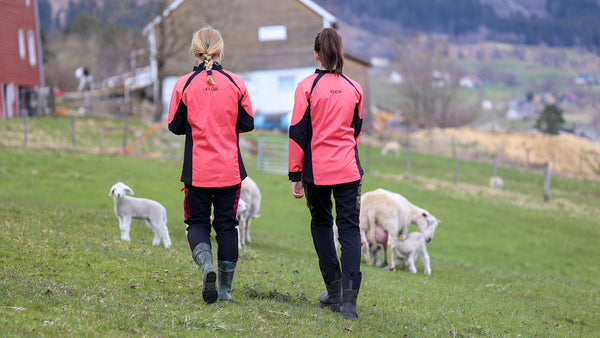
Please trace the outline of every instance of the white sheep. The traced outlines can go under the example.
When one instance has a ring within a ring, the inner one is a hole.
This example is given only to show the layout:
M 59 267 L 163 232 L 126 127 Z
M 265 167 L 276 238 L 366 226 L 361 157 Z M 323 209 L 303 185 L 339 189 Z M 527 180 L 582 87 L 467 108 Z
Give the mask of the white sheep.
M 153 245 L 159 245 L 162 238 L 165 248 L 171 248 L 171 242 L 167 225 L 167 216 L 166 209 L 159 203 L 153 200 L 142 198 L 138 198 L 127 196 L 127 193 L 133 195 L 134 193 L 132 189 L 122 182 L 118 182 L 110 188 L 109 196 L 113 196 L 114 206 L 114 211 L 119 221 L 119 225 L 121 232 L 121 239 L 129 242 L 130 238 L 129 234 L 131 226 L 131 222 L 132 218 L 145 220 L 148 225 L 154 232 Z
M 406 238 L 401 238 L 395 243 L 394 250 L 398 259 L 394 264 L 395 266 L 401 262 L 403 263 L 403 268 L 406 269 L 415 274 L 417 273 L 415 262 L 420 253 L 421 254 L 421 258 L 424 264 L 424 271 L 427 276 L 431 274 L 430 258 L 426 248 L 425 238 L 421 232 L 410 232 Z
M 390 153 L 392 153 L 396 156 L 400 154 L 401 150 L 401 146 L 398 142 L 394 141 L 391 141 L 384 144 L 381 150 L 381 155 L 385 156 Z
M 377 189 L 363 194 L 361 200 L 360 222 L 361 240 L 361 244 L 368 265 L 374 265 L 373 256 L 377 253 L 378 247 L 376 237 L 376 230 L 378 226 L 388 235 L 384 245 L 385 259 L 388 269 L 393 270 L 394 268 L 393 249 L 398 237 L 408 234 L 408 228 L 411 223 L 416 225 L 419 230 L 424 236 L 427 243 L 433 239 L 434 233 L 440 221 L 427 211 L 411 203 L 402 195 L 382 189 Z
M 247 215 L 249 211 L 249 205 L 243 199 L 239 199 L 238 202 L 237 211 L 236 216 L 238 220 L 238 226 L 235 227 L 238 231 L 238 249 L 242 249 L 241 231 L 240 233 L 239 219 L 247 217 Z
M 239 228 L 239 239 L 240 237 L 239 246 L 240 248 L 251 243 L 250 228 L 252 219 L 259 217 L 258 213 L 261 203 L 261 195 L 260 190 L 254 180 L 247 176 L 242 182 L 242 185 L 240 195 L 240 200 L 247 204 L 247 210 L 241 213 L 238 212 Z M 238 204 L 238 210 L 239 208 L 239 202 Z
M 490 189 L 497 190 L 503 190 L 503 179 L 500 177 L 495 175 L 491 177 L 489 182 L 490 186 Z

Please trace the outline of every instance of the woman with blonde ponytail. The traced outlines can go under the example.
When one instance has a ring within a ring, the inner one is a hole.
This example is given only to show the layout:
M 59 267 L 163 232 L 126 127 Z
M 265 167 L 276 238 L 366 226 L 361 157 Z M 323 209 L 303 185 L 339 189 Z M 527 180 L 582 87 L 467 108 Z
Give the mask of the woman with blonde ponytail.
M 231 286 L 238 257 L 237 210 L 242 180 L 247 176 L 238 143 L 239 133 L 248 132 L 254 129 L 254 116 L 246 85 L 239 76 L 226 70 L 220 65 L 224 44 L 220 33 L 211 27 L 204 27 L 193 34 L 190 50 L 198 63 L 191 72 L 179 78 L 174 87 L 169 108 L 168 125 L 170 132 L 186 137 L 182 172 L 180 179 L 184 184 L 184 211 L 188 242 L 194 260 L 201 270 L 203 278 L 202 293 L 203 300 L 208 303 L 231 300 Z M 211 240 L 211 227 L 216 231 L 218 274 L 213 264 Z M 211 225 L 211 214 L 215 215 Z
M 360 268 L 361 256 L 359 222 L 362 171 L 357 148 L 363 119 L 363 91 L 358 83 L 342 73 L 344 60 L 341 36 L 332 28 L 324 28 L 315 37 L 314 56 L 320 67 L 315 72 L 297 84 L 289 136 L 289 177 L 293 196 L 297 198 L 305 197 L 311 214 L 311 232 L 326 290 L 319 297 L 320 306 L 340 313 L 346 319 L 357 318 L 356 302 L 362 279 Z M 333 239 L 332 194 L 335 201 L 336 219 L 341 247 L 341 256 L 339 261 Z

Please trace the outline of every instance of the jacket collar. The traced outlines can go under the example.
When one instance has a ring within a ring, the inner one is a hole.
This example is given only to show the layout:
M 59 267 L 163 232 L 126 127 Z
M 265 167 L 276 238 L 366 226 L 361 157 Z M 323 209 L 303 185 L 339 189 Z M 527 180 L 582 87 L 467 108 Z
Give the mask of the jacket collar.
M 204 70 L 205 70 L 205 63 L 203 62 L 199 65 L 194 67 L 193 71 L 198 71 L 200 72 Z M 213 70 L 222 70 L 223 68 L 219 63 L 215 62 L 213 64 Z
M 315 72 L 315 74 L 333 74 L 335 73 L 334 70 L 329 71 L 327 70 L 316 69 Z

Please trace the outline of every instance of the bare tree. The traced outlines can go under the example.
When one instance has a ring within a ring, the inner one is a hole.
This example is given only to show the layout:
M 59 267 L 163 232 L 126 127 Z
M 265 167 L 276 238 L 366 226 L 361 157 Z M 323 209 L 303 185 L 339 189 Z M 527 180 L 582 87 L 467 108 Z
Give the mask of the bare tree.
M 427 37 L 421 37 L 413 39 L 407 39 L 398 44 L 398 59 L 400 70 L 404 80 L 400 87 L 400 93 L 404 102 L 402 109 L 411 124 L 427 128 L 438 126 L 442 127 L 456 125 L 456 87 L 454 81 L 458 73 L 453 62 L 443 56 L 446 42 Z
M 162 83 L 167 76 L 180 75 L 176 69 L 184 62 L 191 59 L 189 49 L 193 33 L 205 25 L 209 25 L 223 32 L 234 26 L 232 11 L 236 10 L 240 6 L 236 6 L 237 0 L 229 0 L 226 6 L 222 1 L 214 0 L 203 0 L 201 9 L 195 8 L 193 16 L 186 15 L 178 17 L 179 13 L 185 12 L 185 8 L 179 8 L 175 11 L 171 11 L 169 0 L 158 0 L 158 10 L 161 18 L 147 34 L 154 34 L 149 37 L 151 53 L 151 62 L 155 62 L 157 83 L 154 84 L 155 107 L 154 120 L 158 121 L 162 119 L 164 109 L 162 100 L 163 92 Z M 181 6 L 187 5 L 184 1 Z M 227 55 L 228 60 L 233 58 Z

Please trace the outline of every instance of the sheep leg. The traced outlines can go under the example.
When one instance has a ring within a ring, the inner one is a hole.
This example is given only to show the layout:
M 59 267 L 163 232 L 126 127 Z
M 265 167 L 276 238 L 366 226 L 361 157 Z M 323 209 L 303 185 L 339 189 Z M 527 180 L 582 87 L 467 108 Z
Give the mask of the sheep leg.
M 246 229 L 245 224 L 246 221 L 242 219 L 240 219 L 239 222 L 239 246 L 240 248 L 244 246 L 245 246 L 245 233 Z
M 237 226 L 236 226 L 238 237 L 238 249 L 242 249 L 240 227 L 239 225 Z
M 422 258 L 425 268 L 425 273 L 426 275 L 430 275 L 431 274 L 430 257 L 425 247 L 423 247 L 422 254 Z
M 366 262 L 368 266 L 372 266 L 373 265 L 373 261 L 371 255 L 370 246 L 365 231 L 360 231 L 361 237 L 361 244 L 366 261 Z
M 383 260 L 380 259 L 381 255 L 378 256 L 378 258 L 380 261 L 379 266 L 387 266 L 388 264 L 388 250 L 387 245 L 383 245 Z
M 245 243 L 247 244 L 251 244 L 250 233 L 251 218 L 250 218 L 246 221 L 245 228 Z
M 118 216 L 120 230 L 121 232 L 121 239 L 125 241 L 130 242 L 130 235 L 129 235 L 131 224 L 131 216 L 120 216 L 119 218 Z
M 153 222 L 150 220 L 146 220 L 147 225 L 153 230 L 154 234 L 153 240 L 152 243 L 153 246 L 156 246 L 160 244 L 161 236 L 161 226 L 159 226 L 154 222 Z
M 372 256 L 373 257 L 374 265 L 379 267 L 382 265 L 381 262 L 381 248 L 377 243 L 376 246 L 374 248 Z
M 416 252 L 414 251 L 408 255 L 407 262 L 408 269 L 411 273 L 416 274 L 417 272 L 416 265 L 415 267 L 416 256 Z
M 171 242 L 170 237 L 168 231 L 169 230 L 166 230 L 162 232 L 161 236 L 163 240 L 164 247 L 168 249 L 169 248 L 171 247 Z
M 388 232 L 387 249 L 386 255 L 387 261 L 387 266 L 390 271 L 392 271 L 395 269 L 394 262 L 394 245 L 396 241 L 396 240 L 395 236 Z

